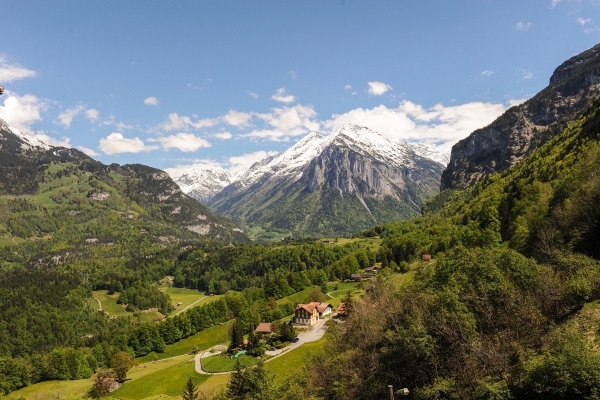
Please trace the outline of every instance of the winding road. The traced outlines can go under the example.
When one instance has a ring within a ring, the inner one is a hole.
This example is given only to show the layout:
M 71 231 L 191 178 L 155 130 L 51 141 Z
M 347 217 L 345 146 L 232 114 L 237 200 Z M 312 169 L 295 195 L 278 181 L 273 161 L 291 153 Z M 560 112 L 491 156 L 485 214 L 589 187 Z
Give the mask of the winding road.
M 265 363 L 269 362 L 286 353 L 301 346 L 305 343 L 313 342 L 322 338 L 328 328 L 325 325 L 326 319 L 323 319 L 305 331 L 298 334 L 299 341 L 296 343 L 292 343 L 283 349 L 279 349 L 274 351 L 266 351 L 266 355 L 271 356 Z M 195 360 L 195 369 L 197 373 L 208 375 L 220 375 L 229 374 L 233 371 L 212 373 L 203 370 L 202 367 L 201 359 L 215 355 L 208 350 L 196 355 Z

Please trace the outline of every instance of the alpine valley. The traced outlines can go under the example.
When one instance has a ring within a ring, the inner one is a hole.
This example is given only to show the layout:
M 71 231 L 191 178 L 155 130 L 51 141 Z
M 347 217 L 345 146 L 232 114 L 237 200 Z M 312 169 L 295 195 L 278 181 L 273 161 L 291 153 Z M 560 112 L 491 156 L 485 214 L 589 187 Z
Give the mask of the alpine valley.
M 271 239 L 286 236 L 347 236 L 359 229 L 364 229 L 382 223 L 412 218 L 419 215 L 421 206 L 438 192 L 440 177 L 448 158 L 433 146 L 391 142 L 379 134 L 365 127 L 344 125 L 327 137 L 313 131 L 286 151 L 260 161 L 235 177 L 213 168 L 190 170 L 175 180 L 187 194 L 207 203 L 214 212 L 231 218 L 245 228 L 246 232 L 254 238 Z
M 455 145 L 449 160 L 425 144 L 392 143 L 365 126 L 344 125 L 327 136 L 312 132 L 282 153 L 266 158 L 235 177 L 217 168 L 190 170 L 174 182 L 165 172 L 139 164 L 103 165 L 75 149 L 47 146 L 0 121 L 0 398 L 14 400 L 105 398 L 109 400 L 165 399 L 204 400 L 379 400 L 401 394 L 415 400 L 600 400 L 600 92 L 599 45 L 564 62 L 553 74 L 548 87 Z M 252 243 L 240 226 L 252 237 L 271 240 Z M 209 203 L 212 211 L 182 191 Z

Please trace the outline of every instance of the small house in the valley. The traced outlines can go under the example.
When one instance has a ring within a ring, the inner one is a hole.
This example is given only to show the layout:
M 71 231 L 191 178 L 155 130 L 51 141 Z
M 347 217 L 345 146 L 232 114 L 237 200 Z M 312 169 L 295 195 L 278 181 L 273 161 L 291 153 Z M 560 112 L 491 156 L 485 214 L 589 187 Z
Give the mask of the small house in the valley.
M 271 335 L 272 331 L 271 323 L 259 323 L 259 324 L 255 330 L 255 333 L 267 334 Z
M 425 261 L 430 262 L 432 260 L 432 256 L 429 254 L 423 254 L 422 256 L 422 260 Z
M 372 267 L 370 267 L 365 269 L 365 273 L 369 275 L 376 275 L 378 272 L 378 268 Z
M 350 278 L 353 280 L 358 281 L 360 281 L 362 279 L 362 275 L 358 273 L 354 274 L 351 274 Z
M 182 302 L 178 302 L 177 305 L 178 307 L 183 305 L 183 303 Z
M 295 324 L 311 326 L 318 322 L 319 318 L 331 314 L 333 307 L 328 303 L 311 302 L 307 304 L 297 304 L 295 311 L 295 315 L 293 321 Z
M 337 316 L 344 316 L 346 313 L 346 303 L 340 302 L 337 309 Z

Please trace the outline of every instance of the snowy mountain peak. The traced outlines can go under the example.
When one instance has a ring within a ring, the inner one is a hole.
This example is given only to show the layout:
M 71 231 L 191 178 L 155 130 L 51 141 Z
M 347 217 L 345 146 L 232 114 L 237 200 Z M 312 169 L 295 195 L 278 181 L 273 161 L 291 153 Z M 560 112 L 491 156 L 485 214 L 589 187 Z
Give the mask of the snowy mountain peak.
M 447 166 L 450 160 L 450 149 L 446 150 L 441 149 L 436 146 L 432 144 L 420 143 L 409 143 L 409 145 L 416 154 L 422 157 L 430 159 L 439 163 L 445 166 Z
M 319 133 L 315 132 L 311 132 L 285 151 L 275 155 L 255 164 L 238 179 L 242 185 L 247 185 L 252 183 L 267 173 L 276 177 L 293 175 L 299 178 L 302 174 L 302 168 L 306 165 L 314 158 L 320 154 L 326 143 L 326 138 Z
M 204 202 L 213 197 L 225 187 L 232 183 L 236 179 L 233 175 L 219 166 L 204 166 L 200 167 L 195 167 L 188 170 L 183 174 L 174 180 L 180 187 L 183 192 L 195 198 L 200 201 Z
M 13 133 L 16 136 L 23 142 L 22 147 L 29 148 L 36 147 L 40 147 L 46 150 L 50 150 L 52 146 L 50 146 L 37 139 L 23 133 L 19 130 L 11 126 L 4 120 L 0 119 L 0 129 Z
M 411 161 L 412 151 L 405 143 L 395 143 L 390 141 L 378 133 L 366 127 L 354 125 L 346 124 L 334 131 L 327 139 L 327 144 L 340 145 L 344 145 L 349 147 L 362 155 L 369 155 L 383 162 L 391 163 L 397 167 Z

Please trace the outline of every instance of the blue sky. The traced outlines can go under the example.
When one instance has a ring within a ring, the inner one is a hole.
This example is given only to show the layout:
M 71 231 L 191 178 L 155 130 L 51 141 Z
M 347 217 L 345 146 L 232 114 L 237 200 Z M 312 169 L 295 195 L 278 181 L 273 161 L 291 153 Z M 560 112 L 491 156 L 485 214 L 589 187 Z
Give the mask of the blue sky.
M 78 147 L 104 163 L 142 163 L 176 172 L 196 164 L 216 164 L 236 171 L 269 154 L 284 150 L 312 129 L 327 134 L 345 122 L 369 126 L 392 140 L 422 141 L 448 147 L 477 128 L 486 125 L 509 107 L 545 88 L 554 69 L 564 60 L 600 42 L 600 0 L 573 0 L 353 1 L 223 1 L 135 2 L 29 1 L 19 2 L 0 0 L 2 27 L 0 46 L 0 85 L 5 85 L 5 94 L 0 97 L 0 116 L 12 125 L 51 144 Z

